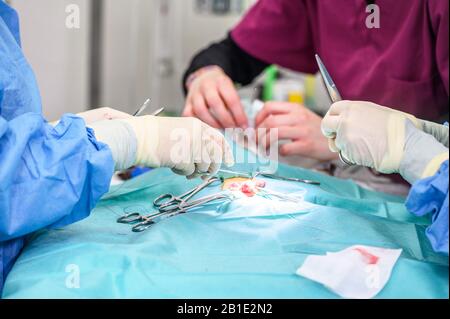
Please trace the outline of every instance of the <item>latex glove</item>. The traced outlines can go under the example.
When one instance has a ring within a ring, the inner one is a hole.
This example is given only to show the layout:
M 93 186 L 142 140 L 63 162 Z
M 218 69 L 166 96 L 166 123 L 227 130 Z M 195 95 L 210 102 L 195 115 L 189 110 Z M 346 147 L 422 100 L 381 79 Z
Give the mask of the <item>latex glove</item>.
M 329 151 L 327 140 L 322 134 L 320 129 L 322 118 L 307 108 L 298 104 L 282 102 L 268 102 L 256 117 L 255 122 L 258 138 L 258 143 L 263 145 L 267 150 L 270 146 L 270 130 L 274 129 L 278 129 L 278 140 L 292 140 L 281 146 L 279 152 L 284 156 L 299 155 L 320 160 L 330 160 L 337 159 L 337 155 Z M 261 130 L 266 130 L 265 134 L 261 134 Z
M 122 119 L 133 117 L 126 113 L 107 107 L 99 108 L 79 113 L 75 114 L 80 117 L 85 121 L 86 125 L 89 125 L 93 123 L 105 120 Z M 57 121 L 50 122 L 51 126 L 56 126 L 59 122 L 59 120 Z
M 449 152 L 448 147 L 446 147 L 433 136 L 422 131 L 416 128 L 411 122 L 407 121 L 405 127 L 405 137 L 404 154 L 399 167 L 399 172 L 409 183 L 414 184 L 416 181 L 435 175 L 440 168 L 443 162 L 449 159 Z
M 195 118 L 178 118 L 147 116 L 126 119 L 98 122 L 91 125 L 98 140 L 109 145 L 117 164 L 116 169 L 120 170 L 135 165 L 151 167 L 170 167 L 175 173 L 193 178 L 201 175 L 216 174 L 222 163 L 232 167 L 234 160 L 230 147 L 221 133 Z
M 79 113 L 76 115 L 84 119 L 85 123 L 88 125 L 92 123 L 105 120 L 122 119 L 130 118 L 133 117 L 129 114 L 107 107 L 103 107 Z
M 443 125 L 423 120 L 419 120 L 421 127 L 422 131 L 429 134 L 433 136 L 442 144 L 448 148 L 449 146 L 449 126 L 447 125 Z
M 405 141 L 405 124 L 407 119 L 411 120 L 415 125 L 419 126 L 419 122 L 416 118 L 405 113 L 390 109 L 370 102 L 350 101 L 340 101 L 332 105 L 322 122 L 322 132 L 329 140 L 330 149 L 334 152 L 341 151 L 343 156 L 353 163 L 364 166 L 374 168 L 378 171 L 384 173 L 395 173 L 399 171 L 400 162 L 403 157 Z
M 367 102 L 360 102 L 343 101 L 333 104 L 322 122 L 322 133 L 330 139 L 330 147 L 334 152 L 342 151 L 344 157 L 356 164 L 374 168 L 381 173 L 400 173 L 408 181 L 412 183 L 421 178 L 433 175 L 448 156 L 448 149 L 432 136 L 422 131 L 422 126 L 419 120 L 408 114 Z
M 192 75 L 190 81 L 188 78 L 188 93 L 183 116 L 196 117 L 208 124 L 216 128 L 237 128 L 235 127 L 247 128 L 248 121 L 236 89 L 232 81 L 219 66 L 212 66 L 201 69 Z

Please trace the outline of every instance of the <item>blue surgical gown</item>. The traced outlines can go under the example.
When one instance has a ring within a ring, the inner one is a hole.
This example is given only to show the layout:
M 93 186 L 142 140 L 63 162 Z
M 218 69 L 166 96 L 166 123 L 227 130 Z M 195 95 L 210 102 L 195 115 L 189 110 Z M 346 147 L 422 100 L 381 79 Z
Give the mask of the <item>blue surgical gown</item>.
M 65 115 L 56 127 L 49 125 L 42 115 L 40 96 L 33 72 L 26 60 L 20 46 L 18 14 L 4 2 L 0 0 L 0 294 L 5 278 L 22 248 L 27 235 L 45 227 L 60 227 L 77 221 L 86 217 L 99 199 L 108 189 L 114 166 L 112 156 L 108 147 L 96 140 L 92 130 L 88 129 L 82 119 L 73 115 Z
M 423 216 L 431 213 L 432 224 L 426 230 L 426 234 L 434 250 L 449 255 L 449 162 L 447 159 L 441 166 L 438 172 L 433 176 L 417 181 L 411 188 L 406 204 L 407 209 L 412 213 L 418 216 Z

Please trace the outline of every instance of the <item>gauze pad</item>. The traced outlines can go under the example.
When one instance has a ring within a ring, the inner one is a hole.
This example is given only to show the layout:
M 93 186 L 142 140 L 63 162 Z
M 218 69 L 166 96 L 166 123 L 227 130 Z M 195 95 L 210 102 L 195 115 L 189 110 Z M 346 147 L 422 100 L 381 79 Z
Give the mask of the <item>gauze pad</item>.
M 363 299 L 373 298 L 383 289 L 390 277 L 393 268 L 402 251 L 401 249 L 389 249 L 357 245 L 359 246 L 353 246 L 338 252 L 329 252 L 324 256 L 309 255 L 300 268 L 295 272 L 299 275 L 322 284 L 337 294 L 344 298 Z

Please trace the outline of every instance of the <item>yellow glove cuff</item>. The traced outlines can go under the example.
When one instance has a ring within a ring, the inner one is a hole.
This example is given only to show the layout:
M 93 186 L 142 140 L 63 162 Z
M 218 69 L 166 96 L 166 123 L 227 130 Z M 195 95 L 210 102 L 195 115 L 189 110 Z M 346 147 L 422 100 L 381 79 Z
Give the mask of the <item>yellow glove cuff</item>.
M 139 165 L 143 165 L 151 167 L 159 167 L 161 166 L 159 154 L 157 153 L 159 148 L 159 124 L 158 119 L 154 116 L 147 116 L 135 117 L 127 119 L 122 119 L 121 121 L 125 122 L 131 126 L 136 136 L 137 143 L 136 164 Z
M 434 157 L 428 164 L 422 174 L 422 178 L 426 178 L 435 175 L 437 171 L 438 171 L 444 161 L 449 160 L 449 152 L 447 151 Z
M 405 131 L 405 122 L 403 117 L 398 114 L 394 113 L 389 116 L 387 126 L 388 152 L 387 156 L 384 156 L 379 168 L 375 168 L 380 172 L 385 173 L 393 173 L 398 172 L 401 160 L 402 160 L 404 151 Z

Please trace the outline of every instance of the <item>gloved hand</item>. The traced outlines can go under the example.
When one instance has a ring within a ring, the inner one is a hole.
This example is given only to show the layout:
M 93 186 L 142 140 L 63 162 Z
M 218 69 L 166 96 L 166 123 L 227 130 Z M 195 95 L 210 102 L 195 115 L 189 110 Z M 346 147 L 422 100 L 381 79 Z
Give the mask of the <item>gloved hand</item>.
M 120 170 L 135 165 L 140 165 L 150 167 L 170 167 L 176 174 L 185 175 L 189 178 L 210 174 L 216 174 L 222 163 L 232 167 L 234 160 L 230 147 L 221 133 L 195 118 L 177 118 L 145 116 L 126 119 L 98 122 L 91 125 L 98 140 L 110 146 L 116 163 L 116 169 Z
M 75 114 L 80 117 L 85 121 L 86 125 L 89 125 L 93 123 L 105 120 L 122 119 L 133 117 L 126 113 L 107 107 L 103 107 L 101 108 L 94 109 L 83 112 Z M 59 123 L 59 121 L 55 121 L 48 123 L 55 127 Z
M 343 156 L 353 163 L 364 166 L 374 168 L 378 171 L 384 173 L 396 173 L 399 169 L 400 162 L 403 156 L 403 152 L 405 141 L 405 125 L 406 119 L 409 119 L 418 126 L 418 120 L 413 116 L 372 103 L 368 102 L 350 101 L 340 101 L 332 105 L 322 122 L 322 132 L 329 140 L 329 146 L 332 151 L 337 152 L 341 151 Z
M 443 125 L 428 121 L 423 120 L 419 120 L 421 129 L 424 132 L 433 136 L 442 144 L 448 148 L 449 146 L 449 126 L 447 125 Z
M 381 173 L 401 173 L 411 184 L 416 180 L 425 176 L 432 170 L 431 163 L 435 157 L 444 153 L 448 154 L 448 150 L 432 136 L 421 131 L 421 123 L 414 116 L 369 102 L 340 101 L 332 105 L 322 122 L 322 133 L 329 138 L 329 145 L 331 150 L 336 152 L 341 151 L 344 157 L 356 164 L 374 168 Z M 426 168 L 430 165 L 430 169 Z
M 440 168 L 443 162 L 449 159 L 449 152 L 448 148 L 438 141 L 435 137 L 420 130 L 407 121 L 405 128 L 405 138 L 404 155 L 400 163 L 399 172 L 408 182 L 412 184 L 421 179 L 435 175 Z
M 84 112 L 79 113 L 76 115 L 84 119 L 85 123 L 88 125 L 92 123 L 104 120 L 123 119 L 129 118 L 132 117 L 131 115 L 108 107 L 104 107 L 100 108 L 94 109 Z

